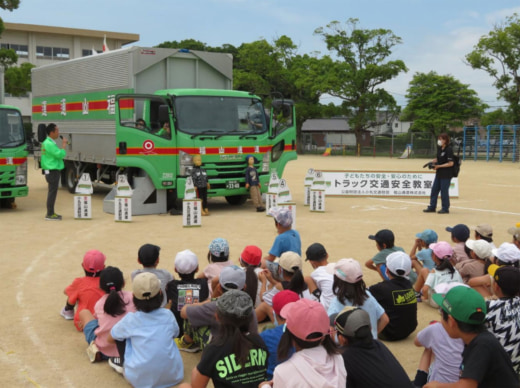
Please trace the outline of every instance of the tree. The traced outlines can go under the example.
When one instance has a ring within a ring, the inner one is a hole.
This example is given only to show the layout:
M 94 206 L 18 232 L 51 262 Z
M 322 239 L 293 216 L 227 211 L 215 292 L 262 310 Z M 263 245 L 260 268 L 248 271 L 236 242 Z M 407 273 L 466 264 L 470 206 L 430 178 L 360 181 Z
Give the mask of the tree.
M 408 70 L 402 60 L 388 60 L 392 52 L 392 48 L 401 42 L 401 38 L 386 29 L 375 29 L 371 30 L 358 28 L 358 19 L 349 18 L 344 28 L 339 22 L 334 21 L 329 24 L 325 28 L 321 27 L 315 30 L 315 34 L 321 35 L 327 45 L 327 49 L 335 54 L 340 60 L 330 62 L 326 73 L 326 77 L 322 79 L 324 91 L 343 100 L 342 106 L 345 114 L 349 119 L 349 125 L 354 129 L 359 156 L 361 142 L 364 130 L 384 123 L 377 121 L 377 111 L 386 110 L 391 114 L 399 111 L 395 99 L 380 86 L 385 82 Z
M 515 14 L 506 18 L 506 23 L 496 25 L 494 29 L 486 36 L 482 36 L 472 52 L 466 55 L 467 64 L 474 69 L 478 69 L 486 71 L 494 80 L 493 84 L 498 90 L 498 97 L 506 101 L 509 105 L 509 110 L 515 123 L 520 123 L 520 20 L 517 14 Z
M 434 137 L 441 133 L 446 131 L 449 126 L 462 126 L 464 121 L 471 118 L 479 117 L 487 106 L 479 99 L 476 92 L 450 75 L 439 75 L 433 71 L 428 73 L 416 73 L 409 85 L 406 96 L 408 103 L 401 116 L 401 120 L 413 121 L 413 129 L 428 132 Z
M 8 67 L 17 63 L 18 57 L 14 50 L 10 49 L 0 49 L 0 66 Z M 5 10 L 12 11 L 18 8 L 20 0 L 0 0 L 0 8 Z M 0 37 L 3 32 L 5 28 L 3 20 L 0 17 Z
M 15 66 L 10 67 L 5 70 L 5 92 L 17 97 L 26 95 L 27 93 L 31 91 L 31 69 L 36 66 L 28 62 L 20 65 L 19 67 Z

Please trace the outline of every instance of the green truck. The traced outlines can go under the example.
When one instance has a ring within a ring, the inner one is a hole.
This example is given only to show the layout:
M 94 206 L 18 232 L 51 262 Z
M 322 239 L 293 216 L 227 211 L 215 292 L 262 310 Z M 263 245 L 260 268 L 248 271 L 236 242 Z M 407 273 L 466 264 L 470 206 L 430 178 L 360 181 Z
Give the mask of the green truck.
M 27 160 L 28 150 L 26 142 L 26 138 L 20 110 L 14 106 L 4 105 L 0 105 L 0 205 L 3 207 L 15 207 L 15 197 L 23 197 L 28 195 L 27 176 Z
M 282 99 L 273 100 L 270 109 L 266 110 L 260 97 L 248 92 L 232 90 L 232 57 L 228 54 L 169 49 L 131 47 L 97 55 L 66 61 L 33 69 L 32 78 L 33 97 L 32 108 L 33 128 L 52 122 L 59 124 L 61 134 L 69 141 L 62 182 L 72 193 L 81 174 L 89 172 L 92 182 L 114 184 L 120 174 L 126 174 L 133 189 L 132 215 L 165 213 L 174 207 L 177 199 L 183 198 L 186 180 L 193 166 L 192 156 L 200 154 L 210 182 L 209 197 L 224 196 L 230 204 L 243 204 L 248 196 L 245 184 L 246 155 L 254 155 L 264 192 L 271 172 L 276 171 L 280 177 L 287 162 L 296 158 L 296 126 L 294 102 Z M 114 211 L 115 188 L 105 197 L 104 210 L 110 213 Z M 165 122 L 172 129 L 168 132 L 164 131 Z M 36 149 L 35 158 L 40 157 Z

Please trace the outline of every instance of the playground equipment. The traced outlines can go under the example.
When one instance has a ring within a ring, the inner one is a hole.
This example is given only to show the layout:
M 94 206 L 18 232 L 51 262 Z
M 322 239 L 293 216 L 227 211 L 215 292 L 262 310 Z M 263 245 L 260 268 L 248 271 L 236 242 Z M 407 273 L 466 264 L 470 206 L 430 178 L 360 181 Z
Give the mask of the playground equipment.
M 519 159 L 518 150 L 518 133 L 520 125 L 489 125 L 483 129 L 476 126 L 465 126 L 462 142 L 462 156 L 463 160 L 474 158 L 472 160 L 484 159 L 488 161 L 497 157 L 499 161 L 510 160 L 517 163 Z

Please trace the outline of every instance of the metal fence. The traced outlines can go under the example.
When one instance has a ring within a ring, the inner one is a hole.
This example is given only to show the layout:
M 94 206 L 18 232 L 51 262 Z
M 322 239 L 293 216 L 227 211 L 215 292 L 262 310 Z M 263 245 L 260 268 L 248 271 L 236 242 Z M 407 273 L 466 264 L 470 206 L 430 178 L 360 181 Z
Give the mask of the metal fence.
M 463 160 L 493 160 L 518 162 L 519 158 L 519 141 L 518 137 L 519 133 L 520 125 L 490 125 L 486 127 L 470 126 L 464 127 L 462 149 L 462 154 Z

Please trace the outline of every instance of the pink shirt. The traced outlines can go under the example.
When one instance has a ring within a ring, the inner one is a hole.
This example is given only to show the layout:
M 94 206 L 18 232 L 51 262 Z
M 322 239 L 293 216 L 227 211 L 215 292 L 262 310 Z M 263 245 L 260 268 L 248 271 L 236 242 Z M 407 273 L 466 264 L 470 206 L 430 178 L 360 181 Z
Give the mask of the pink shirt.
M 108 343 L 107 340 L 108 335 L 113 326 L 118 322 L 129 312 L 135 312 L 136 310 L 133 301 L 133 294 L 129 291 L 120 291 L 121 295 L 126 305 L 126 311 L 124 314 L 114 317 L 111 315 L 104 312 L 104 304 L 109 294 L 106 294 L 96 303 L 95 308 L 94 316 L 98 321 L 99 326 L 95 331 L 96 336 L 95 343 L 100 351 L 107 356 L 114 357 L 119 356 L 116 345 Z
M 453 249 L 454 250 L 453 261 L 456 265 L 456 263 L 460 263 L 467 260 L 470 260 L 465 251 L 465 243 L 461 242 L 454 244 Z
M 212 293 L 212 289 L 211 282 L 214 277 L 218 277 L 223 268 L 232 265 L 232 262 L 228 260 L 229 261 L 211 263 L 205 268 L 203 272 L 205 277 L 208 279 L 208 287 L 210 292 L 210 296 Z

